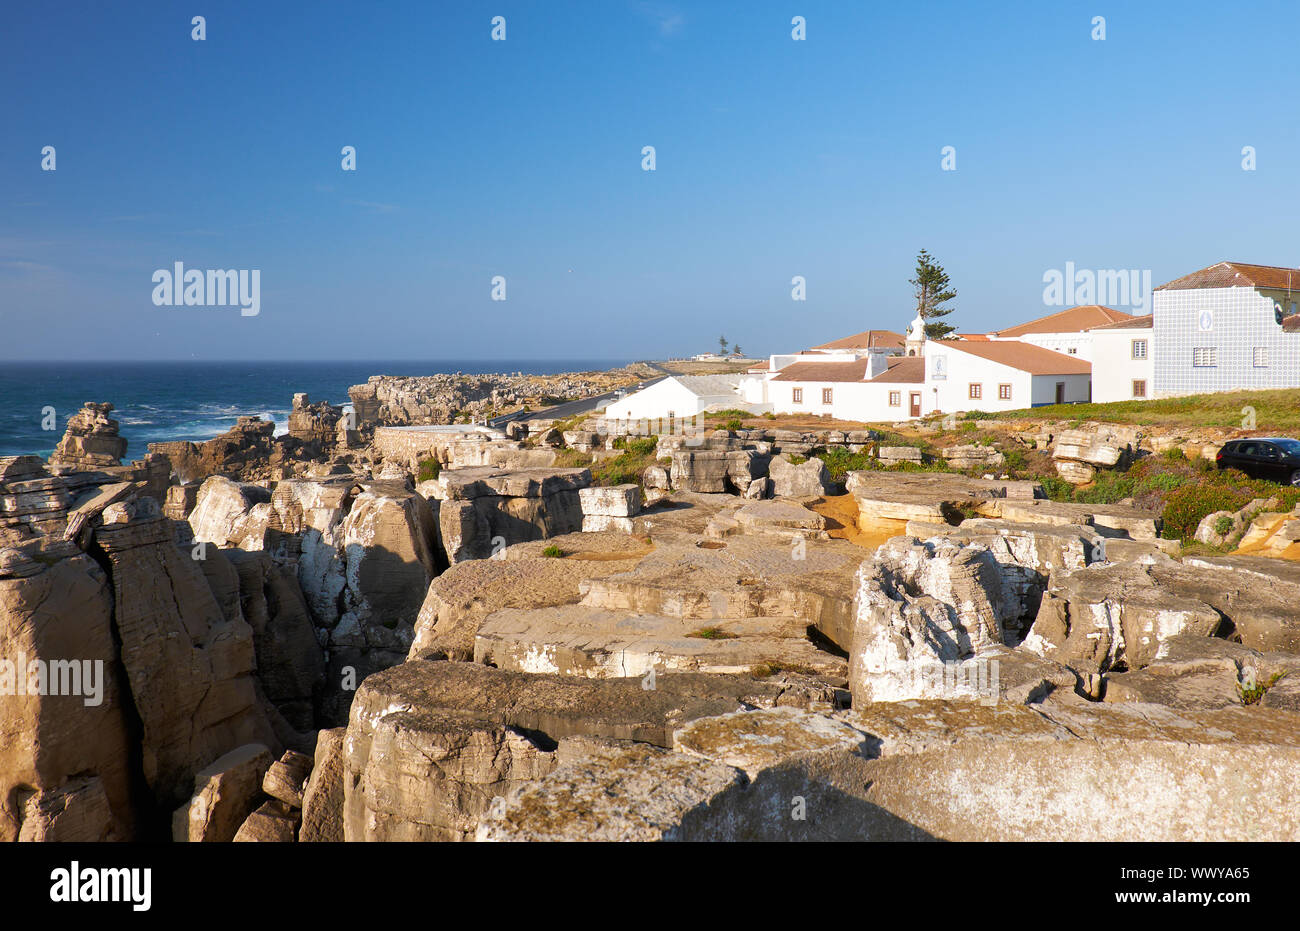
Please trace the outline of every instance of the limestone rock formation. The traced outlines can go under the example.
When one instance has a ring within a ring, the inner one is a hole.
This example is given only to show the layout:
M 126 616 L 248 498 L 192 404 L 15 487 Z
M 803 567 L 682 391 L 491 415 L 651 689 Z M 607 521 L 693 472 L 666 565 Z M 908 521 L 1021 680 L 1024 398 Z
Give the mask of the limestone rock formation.
M 255 661 L 253 632 L 241 616 L 226 617 L 199 562 L 174 544 L 171 528 L 152 498 L 142 498 L 108 507 L 94 538 L 111 563 L 115 602 L 115 626 L 121 641 L 120 653 L 143 730 L 142 747 L 144 776 L 160 804 L 169 812 L 192 794 L 195 773 L 229 750 L 247 743 L 261 743 L 278 752 L 279 746 L 258 701 L 253 676 Z M 209 550 L 209 559 L 222 558 Z
M 50 458 L 50 466 L 84 470 L 107 466 L 120 466 L 127 449 L 127 440 L 118 435 L 119 423 L 107 415 L 115 408 L 111 403 L 87 402 L 79 411 L 68 419 L 67 427 L 64 435 Z
M 361 685 L 353 704 L 345 746 L 344 827 L 346 840 L 461 840 L 473 837 L 480 821 L 493 808 L 493 800 L 556 769 L 566 738 L 580 737 L 636 741 L 668 748 L 675 728 L 695 718 L 737 710 L 743 702 L 773 698 L 776 688 L 736 677 L 683 674 L 657 676 L 651 689 L 635 679 L 594 680 L 499 671 L 478 664 L 414 661 L 374 674 Z
M 443 471 L 437 479 L 429 483 L 429 492 L 438 503 L 438 523 L 443 548 L 449 562 L 486 558 L 512 544 L 580 531 L 584 521 L 579 491 L 591 485 L 591 473 L 583 468 L 501 470 L 486 467 Z
M 0 777 L 0 842 L 22 838 L 77 841 L 126 840 L 133 836 L 136 818 L 130 775 L 131 743 L 128 719 L 130 698 L 119 679 L 113 628 L 113 600 L 107 576 L 88 555 L 35 552 L 32 560 L 13 550 L 0 550 L 15 558 L 0 561 Z
M 923 541 L 899 536 L 879 548 L 875 562 L 865 563 L 860 570 L 856 617 L 850 654 L 850 683 L 855 703 L 949 697 L 943 667 L 974 660 L 990 647 L 1003 643 L 1003 622 L 1009 611 L 1000 567 L 987 546 L 977 543 L 962 546 L 944 537 Z

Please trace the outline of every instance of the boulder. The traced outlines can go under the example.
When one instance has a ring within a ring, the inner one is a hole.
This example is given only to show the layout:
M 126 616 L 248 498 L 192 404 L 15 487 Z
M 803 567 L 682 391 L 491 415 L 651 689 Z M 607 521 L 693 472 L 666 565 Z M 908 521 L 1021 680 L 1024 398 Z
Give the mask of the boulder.
M 980 692 L 981 678 L 987 687 L 988 675 L 976 661 L 982 652 L 1003 642 L 1003 620 L 1008 610 L 1000 568 L 986 545 L 975 543 L 964 546 L 941 537 L 922 542 L 910 537 L 897 537 L 880 547 L 873 562 L 864 563 L 858 574 L 858 593 L 850 659 L 850 685 L 855 703 L 951 697 L 951 682 L 960 679 L 967 687 L 962 692 Z
M 313 757 L 293 750 L 288 750 L 266 770 L 261 786 L 264 793 L 274 799 L 281 801 L 291 808 L 299 809 L 303 807 L 305 785 L 313 767 Z
M 958 445 L 944 448 L 941 453 L 942 457 L 947 461 L 950 467 L 958 469 L 994 469 L 1002 467 L 1006 459 L 1002 453 L 992 446 L 971 445 Z
M 772 483 L 773 494 L 778 497 L 822 496 L 834 489 L 829 472 L 821 459 L 813 457 L 797 465 L 793 463 L 787 455 L 783 454 L 772 458 L 769 465 L 769 477 Z
M 346 727 L 319 730 L 311 771 L 303 793 L 302 808 L 302 821 L 299 837 L 299 842 L 340 842 L 344 841 L 343 822 L 343 802 L 344 746 Z
M 226 753 L 195 774 L 193 797 L 174 813 L 172 825 L 172 839 L 177 842 L 229 842 L 260 803 L 263 778 L 274 759 L 269 749 L 261 744 L 248 744 Z
M 243 842 L 293 843 L 296 839 L 300 818 L 298 813 L 282 802 L 274 799 L 264 803 L 246 819 L 235 834 L 233 841 Z
M 235 530 L 237 523 L 248 514 L 257 503 L 270 503 L 272 495 L 266 488 L 249 483 L 239 482 L 217 475 L 206 479 L 199 488 L 194 508 L 187 518 L 195 540 L 208 542 L 223 546 L 231 542 L 237 542 L 247 531 L 237 534 Z

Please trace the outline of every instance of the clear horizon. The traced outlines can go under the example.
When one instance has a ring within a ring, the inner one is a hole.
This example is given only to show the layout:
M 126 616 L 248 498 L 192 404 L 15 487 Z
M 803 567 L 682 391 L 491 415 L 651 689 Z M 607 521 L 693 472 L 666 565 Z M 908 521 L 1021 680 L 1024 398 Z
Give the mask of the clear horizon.
M 735 4 L 630 0 L 440 8 L 406 1 L 372 9 L 325 2 L 304 10 L 216 0 L 190 11 L 157 1 L 122 7 L 14 8 L 0 37 L 0 74 L 23 92 L 0 101 L 7 144 L 0 153 L 0 362 L 352 361 L 401 362 L 674 358 L 715 350 L 720 333 L 758 359 L 874 328 L 902 332 L 914 313 L 909 278 L 922 247 L 947 269 L 958 295 L 950 322 L 966 333 L 1002 328 L 1060 310 L 1044 302 L 1044 275 L 1063 268 L 1149 270 L 1156 285 L 1221 261 L 1300 266 L 1284 205 L 1300 193 L 1300 129 L 1284 118 L 1292 82 L 1285 57 L 1266 53 L 1300 16 L 1297 4 L 1254 2 L 1225 18 L 1219 5 L 1156 3 L 1106 10 L 1078 2 L 978 6 L 944 1 L 882 10 L 824 2 Z M 183 267 L 259 271 L 256 315 L 235 306 L 158 306 L 155 273 Z M 437 358 L 393 358 L 390 347 L 415 343 Z M 491 39 L 495 15 L 506 17 L 506 41 Z M 807 300 L 791 301 L 793 277 L 805 279 Z M 643 171 L 643 146 L 655 146 L 655 171 Z M 792 39 L 793 16 L 806 19 L 806 39 Z M 343 170 L 344 146 L 355 147 L 356 171 Z M 55 171 L 42 170 L 45 146 L 54 146 Z M 496 276 L 505 279 L 506 301 L 492 300 Z M 197 14 L 205 17 L 203 41 L 192 39 Z M 1105 40 L 1094 39 L 1096 15 L 1105 16 Z

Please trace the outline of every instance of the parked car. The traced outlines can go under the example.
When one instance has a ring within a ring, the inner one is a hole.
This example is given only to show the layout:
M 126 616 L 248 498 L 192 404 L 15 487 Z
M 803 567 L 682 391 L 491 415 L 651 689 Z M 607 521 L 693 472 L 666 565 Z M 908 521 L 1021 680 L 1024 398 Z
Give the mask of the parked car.
M 1226 443 L 1216 455 L 1216 465 L 1219 469 L 1236 468 L 1254 478 L 1270 480 L 1300 487 L 1300 440 L 1276 437 L 1237 439 Z

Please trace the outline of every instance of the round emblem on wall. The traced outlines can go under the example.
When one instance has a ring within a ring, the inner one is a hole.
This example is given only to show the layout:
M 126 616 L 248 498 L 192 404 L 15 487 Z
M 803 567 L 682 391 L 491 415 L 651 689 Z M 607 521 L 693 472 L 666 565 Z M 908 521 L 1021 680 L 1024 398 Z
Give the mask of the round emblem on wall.
M 1210 332 L 1213 328 L 1213 315 L 1211 311 L 1207 309 L 1200 312 L 1198 319 L 1198 326 L 1200 331 L 1205 332 Z

